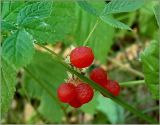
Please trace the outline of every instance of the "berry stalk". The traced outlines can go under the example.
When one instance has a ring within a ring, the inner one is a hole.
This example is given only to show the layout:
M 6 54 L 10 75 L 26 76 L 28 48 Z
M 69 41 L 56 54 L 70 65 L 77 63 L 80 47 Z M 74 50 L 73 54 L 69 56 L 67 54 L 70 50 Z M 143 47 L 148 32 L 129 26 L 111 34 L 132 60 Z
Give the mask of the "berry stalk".
M 98 24 L 99 24 L 99 20 L 97 20 L 94 26 L 93 27 L 93 28 L 86 39 L 83 44 L 83 46 L 86 46 L 88 41 L 92 34 L 95 30 Z

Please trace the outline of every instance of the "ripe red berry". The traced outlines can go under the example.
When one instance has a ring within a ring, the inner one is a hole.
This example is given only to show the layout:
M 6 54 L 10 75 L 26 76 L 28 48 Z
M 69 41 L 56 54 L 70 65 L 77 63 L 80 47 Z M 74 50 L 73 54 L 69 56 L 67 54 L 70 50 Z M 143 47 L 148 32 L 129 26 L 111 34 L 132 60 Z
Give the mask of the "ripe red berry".
M 112 80 L 108 80 L 107 85 L 106 83 L 105 87 L 112 95 L 117 96 L 119 95 L 120 91 L 120 87 L 118 83 L 118 82 Z
M 73 101 L 73 99 L 76 95 L 75 86 L 71 83 L 64 83 L 60 85 L 57 91 L 58 96 L 60 100 L 61 101 L 65 103 L 69 103 L 72 99 Z
M 76 96 L 71 102 L 69 102 L 70 105 L 75 108 L 78 108 L 82 105 L 77 98 Z
M 90 74 L 90 79 L 102 86 L 105 86 L 107 82 L 107 74 L 106 73 L 102 68 L 98 67 L 94 69 L 93 69 Z
M 93 93 L 94 95 L 92 87 L 89 85 L 85 83 L 81 83 L 77 85 L 76 88 L 77 98 L 81 104 L 88 103 L 93 97 Z
M 87 67 L 92 64 L 92 63 L 94 59 L 94 55 L 91 48 L 83 46 L 79 47 L 78 47 L 73 50 L 72 51 L 70 55 L 70 58 L 71 64 L 78 68 L 83 68 Z

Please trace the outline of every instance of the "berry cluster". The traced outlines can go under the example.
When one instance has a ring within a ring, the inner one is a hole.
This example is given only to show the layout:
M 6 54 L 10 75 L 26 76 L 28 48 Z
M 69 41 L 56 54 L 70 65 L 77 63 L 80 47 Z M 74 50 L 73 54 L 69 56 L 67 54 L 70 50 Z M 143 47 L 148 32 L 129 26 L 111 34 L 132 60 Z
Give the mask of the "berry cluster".
M 118 82 L 111 80 L 108 79 L 107 75 L 103 69 L 99 67 L 98 67 L 94 69 L 93 69 L 90 74 L 90 79 L 97 83 L 98 84 L 103 87 L 111 93 L 112 95 L 117 96 L 118 96 L 120 91 L 120 87 L 118 83 Z
M 93 98 L 94 92 L 92 87 L 86 83 L 81 82 L 78 78 L 78 80 L 72 79 L 67 82 L 60 85 L 57 91 L 58 97 L 62 102 L 67 103 L 72 106 L 72 107 L 77 108 L 88 102 Z M 85 68 L 91 65 L 94 59 L 94 55 L 91 48 L 84 46 L 80 46 L 82 47 L 78 47 L 72 50 L 70 54 L 70 61 L 71 65 L 77 68 L 82 69 L 80 68 Z M 108 91 L 115 96 L 117 96 L 118 95 L 120 91 L 120 87 L 118 83 L 119 82 L 113 81 L 108 79 L 107 75 L 103 69 L 99 67 L 91 71 L 90 75 L 90 79 L 92 80 L 103 87 Z
M 85 83 L 80 83 L 76 84 L 70 83 L 63 83 L 63 85 L 62 83 L 58 89 L 58 96 L 61 101 L 65 103 L 69 103 L 72 107 L 78 108 L 79 107 L 83 104 L 88 103 L 93 97 L 93 90 L 91 86 Z

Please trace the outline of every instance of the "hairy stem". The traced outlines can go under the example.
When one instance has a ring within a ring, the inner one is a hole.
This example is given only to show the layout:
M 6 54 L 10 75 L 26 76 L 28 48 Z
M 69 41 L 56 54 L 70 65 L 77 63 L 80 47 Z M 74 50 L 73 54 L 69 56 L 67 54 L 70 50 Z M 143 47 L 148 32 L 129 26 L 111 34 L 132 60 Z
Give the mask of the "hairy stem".
M 77 76 L 82 80 L 89 84 L 94 88 L 102 93 L 113 100 L 114 101 L 122 106 L 128 110 L 142 119 L 148 122 L 149 123 L 157 123 L 157 121 L 153 118 L 146 115 L 139 110 L 133 107 L 129 104 L 127 104 L 125 100 L 124 102 L 120 97 L 116 97 L 112 95 L 105 89 L 99 85 L 92 81 L 91 80 L 80 73 L 76 71 L 63 61 L 61 57 L 59 55 L 58 57 L 56 53 L 44 46 L 40 45 L 43 48 L 49 52 L 53 55 L 54 55 L 53 61 L 57 61 L 57 63 L 59 63 L 65 67 L 68 71 L 76 75 Z

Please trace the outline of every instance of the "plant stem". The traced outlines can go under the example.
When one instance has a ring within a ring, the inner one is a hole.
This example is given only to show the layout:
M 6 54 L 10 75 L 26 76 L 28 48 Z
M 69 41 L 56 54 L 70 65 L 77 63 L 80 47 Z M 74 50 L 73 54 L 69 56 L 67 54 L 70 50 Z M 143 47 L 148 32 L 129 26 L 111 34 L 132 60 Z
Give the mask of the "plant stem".
M 65 115 L 67 120 L 68 120 L 66 109 L 63 105 L 62 107 L 62 105 L 59 101 L 52 93 L 42 82 L 29 71 L 30 70 L 24 67 L 24 70 L 37 82 L 44 90 L 45 88 L 45 91 L 52 97 L 53 101 L 57 102 L 55 103 L 59 103 L 58 104 L 61 108 L 63 111 Z
M 128 110 L 142 119 L 148 122 L 149 123 L 157 123 L 157 121 L 151 117 L 148 116 L 138 110 L 130 105 L 131 104 L 127 104 L 125 100 L 124 102 L 121 98 L 120 100 L 120 97 L 116 97 L 112 95 L 105 89 L 99 85 L 92 81 L 88 78 L 84 76 L 80 73 L 76 71 L 69 66 L 62 60 L 61 61 L 61 57 L 57 56 L 57 54 L 51 50 L 44 46 L 40 45 L 42 47 L 52 54 L 54 55 L 54 56 L 53 60 L 56 61 L 62 65 L 70 72 L 74 74 L 80 78 L 82 80 L 89 84 L 94 88 L 102 93 L 113 100 L 114 101 L 116 102 Z
M 138 80 L 134 81 L 124 82 L 120 83 L 120 86 L 128 86 L 133 85 L 144 84 L 145 82 L 145 80 Z
M 88 41 L 92 34 L 95 30 L 98 24 L 99 24 L 99 20 L 97 20 L 95 24 L 89 34 L 85 41 L 84 40 L 83 46 L 86 46 Z
M 129 67 L 127 67 L 121 63 L 116 61 L 117 60 L 112 59 L 109 57 L 108 56 L 108 60 L 120 67 L 127 71 L 128 71 L 134 74 L 143 78 L 144 78 L 144 75 L 140 72 L 136 70 Z

